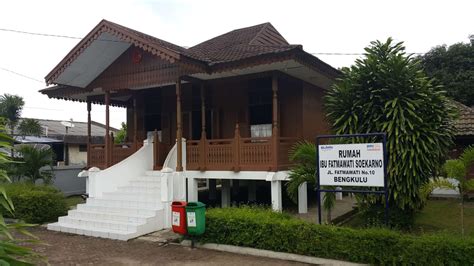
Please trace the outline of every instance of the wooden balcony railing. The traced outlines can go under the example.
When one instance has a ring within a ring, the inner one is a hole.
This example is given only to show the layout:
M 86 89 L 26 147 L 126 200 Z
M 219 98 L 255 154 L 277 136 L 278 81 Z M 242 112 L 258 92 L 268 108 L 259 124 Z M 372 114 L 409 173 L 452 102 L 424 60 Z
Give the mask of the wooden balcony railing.
M 94 166 L 99 168 L 102 169 L 106 168 L 105 155 L 105 144 L 90 144 L 88 147 L 88 167 L 90 167 Z
M 284 138 L 280 137 L 277 142 L 271 137 L 249 138 L 241 138 L 239 132 L 238 125 L 233 139 L 215 139 L 209 140 L 204 137 L 199 140 L 193 141 L 187 141 L 186 161 L 188 170 L 198 170 L 202 171 L 211 170 L 226 170 L 239 171 L 243 170 L 266 171 L 274 171 L 287 169 L 291 165 L 288 158 L 288 152 L 297 140 L 297 138 Z M 278 149 L 273 148 L 274 143 L 279 143 Z M 274 156 L 276 150 L 279 156 Z
M 114 138 L 112 134 L 108 140 L 110 145 L 102 144 L 88 144 L 88 167 L 97 167 L 101 169 L 104 169 L 113 165 L 123 160 L 131 155 L 137 151 L 143 144 L 140 142 L 130 142 L 119 144 L 114 144 Z M 109 162 L 107 162 L 107 158 L 109 158 Z M 108 151 L 108 156 L 105 155 Z
M 160 141 L 156 130 L 155 129 L 153 136 L 153 169 L 156 170 L 161 170 L 164 162 L 167 156 L 170 149 L 170 146 L 165 144 L 161 142 Z

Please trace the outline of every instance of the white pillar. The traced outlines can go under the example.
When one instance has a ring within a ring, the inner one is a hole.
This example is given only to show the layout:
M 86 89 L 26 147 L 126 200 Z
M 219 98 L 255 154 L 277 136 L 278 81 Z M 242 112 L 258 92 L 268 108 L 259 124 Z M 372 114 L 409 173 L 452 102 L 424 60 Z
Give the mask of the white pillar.
M 248 201 L 251 202 L 255 202 L 256 200 L 256 185 L 257 181 L 255 180 L 249 180 L 248 183 Z
M 336 200 L 341 200 L 343 199 L 343 195 L 342 192 L 336 192 Z M 336 190 L 342 190 L 342 187 L 336 187 Z
M 307 182 L 303 182 L 298 188 L 298 211 L 300 214 L 309 212 L 308 211 L 307 200 Z
M 271 181 L 271 193 L 272 209 L 275 211 L 282 211 L 282 196 L 281 181 L 277 180 L 278 181 Z
M 188 178 L 188 201 L 198 201 L 198 186 L 197 179 L 193 178 Z
M 217 196 L 216 189 L 216 179 L 208 179 L 209 193 L 209 200 L 216 200 L 216 194 Z
M 231 196 L 230 193 L 230 180 L 226 179 L 222 179 L 221 182 L 222 183 L 221 190 L 221 207 L 229 207 L 230 205 Z

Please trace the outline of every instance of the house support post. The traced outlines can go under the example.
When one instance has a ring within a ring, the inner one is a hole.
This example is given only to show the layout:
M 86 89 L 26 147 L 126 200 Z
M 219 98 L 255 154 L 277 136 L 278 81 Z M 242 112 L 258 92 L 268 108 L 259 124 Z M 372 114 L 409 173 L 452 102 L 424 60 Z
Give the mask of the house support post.
M 183 170 L 182 146 L 182 122 L 181 101 L 181 80 L 179 77 L 176 82 L 176 97 L 177 119 L 177 130 L 176 134 L 177 142 L 177 160 L 176 171 L 178 172 L 182 172 Z
M 300 185 L 298 188 L 298 213 L 303 214 L 308 212 L 307 201 L 307 182 L 305 182 L 301 184 Z
M 256 202 L 256 185 L 257 181 L 255 180 L 248 180 L 248 201 L 251 202 Z
M 276 73 L 273 73 L 272 78 L 272 95 L 273 93 L 272 102 L 273 111 L 272 116 L 272 138 L 273 154 L 272 152 L 273 158 L 273 166 L 272 168 L 275 172 L 278 171 L 278 167 L 279 147 L 279 132 L 278 109 L 278 77 Z
M 343 193 L 341 192 L 336 192 L 336 200 L 342 200 L 343 198 Z M 336 187 L 336 190 L 338 190 L 342 191 L 342 187 Z
M 197 179 L 193 178 L 187 178 L 188 192 L 188 201 L 198 201 L 198 184 Z
M 230 180 L 226 179 L 222 179 L 221 182 L 221 207 L 229 207 L 230 205 L 231 200 L 230 189 Z
M 281 181 L 279 180 L 274 180 L 276 181 L 271 181 L 271 194 L 272 208 L 274 211 L 278 211 L 281 212 L 282 210 L 282 190 Z
M 110 159 L 111 153 L 110 132 L 110 116 L 109 112 L 110 98 L 110 91 L 106 89 L 104 98 L 105 106 L 105 116 L 106 114 L 105 123 L 105 132 L 106 130 L 105 137 L 105 166 L 106 168 L 110 166 L 111 158 Z
M 209 200 L 211 201 L 215 201 L 217 196 L 216 185 L 216 179 L 208 179 L 209 193 Z
M 87 100 L 87 167 L 90 167 L 91 165 L 91 102 L 88 98 Z
M 235 196 L 237 198 L 239 193 L 240 183 L 238 179 L 233 179 L 232 182 L 232 196 Z

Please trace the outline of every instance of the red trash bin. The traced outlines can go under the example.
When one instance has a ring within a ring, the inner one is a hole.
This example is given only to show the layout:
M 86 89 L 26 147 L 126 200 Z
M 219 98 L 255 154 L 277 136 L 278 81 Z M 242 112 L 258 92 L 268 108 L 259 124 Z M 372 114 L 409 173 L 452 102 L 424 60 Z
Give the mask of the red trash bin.
M 186 235 L 187 231 L 186 222 L 186 212 L 185 208 L 187 203 L 184 201 L 176 201 L 172 202 L 172 228 L 174 232 L 179 234 Z

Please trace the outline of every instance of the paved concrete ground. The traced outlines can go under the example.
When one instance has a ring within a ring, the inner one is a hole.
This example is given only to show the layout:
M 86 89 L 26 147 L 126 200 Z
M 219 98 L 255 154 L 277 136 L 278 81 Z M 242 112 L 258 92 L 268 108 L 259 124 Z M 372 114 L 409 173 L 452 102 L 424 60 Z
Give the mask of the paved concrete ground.
M 356 201 L 354 197 L 346 196 L 341 200 L 337 200 L 334 208 L 331 213 L 332 217 L 332 219 L 334 219 L 352 210 L 354 205 Z M 317 217 L 317 204 L 313 204 L 308 207 L 308 213 L 304 214 L 301 214 L 295 213 L 294 216 L 298 217 L 307 221 L 313 222 L 316 223 L 318 222 Z M 323 208 L 322 215 L 323 221 L 326 221 L 326 213 Z
M 35 250 L 48 258 L 48 262 L 52 265 L 167 265 L 268 265 L 306 265 L 304 264 L 288 261 L 222 252 L 203 249 L 192 249 L 178 245 L 164 245 L 147 241 L 133 240 L 128 242 L 90 237 L 49 231 L 43 228 L 33 228 L 32 233 L 39 237 L 46 245 L 38 245 L 34 246 Z

